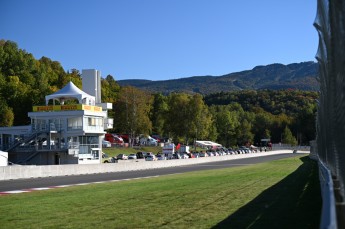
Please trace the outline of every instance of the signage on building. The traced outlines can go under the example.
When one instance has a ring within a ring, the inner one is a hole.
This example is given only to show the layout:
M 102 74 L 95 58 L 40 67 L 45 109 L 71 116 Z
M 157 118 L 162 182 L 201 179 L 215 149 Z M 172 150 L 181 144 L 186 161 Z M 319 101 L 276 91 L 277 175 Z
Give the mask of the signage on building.
M 80 110 L 85 110 L 89 111 L 100 112 L 102 111 L 102 107 L 87 105 L 79 104 L 76 104 L 72 105 L 59 105 L 41 106 L 33 106 L 33 112 L 38 112 L 57 111 L 63 111 Z

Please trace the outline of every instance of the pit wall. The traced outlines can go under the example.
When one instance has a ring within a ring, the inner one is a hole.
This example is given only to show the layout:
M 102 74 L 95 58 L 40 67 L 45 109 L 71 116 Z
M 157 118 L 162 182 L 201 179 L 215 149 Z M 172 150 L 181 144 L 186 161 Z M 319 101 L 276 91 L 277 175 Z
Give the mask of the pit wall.
M 62 176 L 77 175 L 101 173 L 132 171 L 163 168 L 166 167 L 172 167 L 196 164 L 219 161 L 254 157 L 288 153 L 292 153 L 292 150 L 280 150 L 274 151 L 247 154 L 231 155 L 220 156 L 200 158 L 184 159 L 153 161 L 136 160 L 124 161 L 119 161 L 119 163 L 93 164 L 78 164 L 54 165 L 34 166 L 36 165 L 22 166 L 17 165 L 11 166 L 0 166 L 0 180 L 8 180 L 32 178 L 49 177 Z M 309 153 L 309 151 L 297 151 L 303 153 Z

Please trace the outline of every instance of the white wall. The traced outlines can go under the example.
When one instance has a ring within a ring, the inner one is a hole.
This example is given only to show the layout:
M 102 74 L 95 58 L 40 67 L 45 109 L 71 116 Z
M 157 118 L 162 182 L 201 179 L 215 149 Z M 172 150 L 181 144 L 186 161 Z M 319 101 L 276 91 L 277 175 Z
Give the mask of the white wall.
M 101 72 L 97 70 L 93 69 L 83 69 L 82 72 L 82 85 L 83 91 L 95 97 L 95 103 L 101 103 Z
M 0 166 L 7 166 L 8 164 L 8 152 L 0 151 Z
M 215 161 L 230 160 L 244 158 L 263 156 L 286 153 L 292 153 L 292 150 L 281 150 L 279 151 L 275 151 L 247 154 L 231 155 L 212 157 L 174 160 L 158 161 L 140 161 L 136 162 L 136 160 L 130 161 L 120 161 L 120 163 L 91 164 L 83 165 L 79 164 L 75 165 L 57 165 L 35 166 L 0 166 L 0 180 L 23 179 L 30 178 L 61 176 L 72 175 L 88 174 L 103 173 L 114 172 L 131 171 L 151 169 L 168 167 L 172 167 L 210 162 Z M 304 151 L 306 154 L 308 151 Z

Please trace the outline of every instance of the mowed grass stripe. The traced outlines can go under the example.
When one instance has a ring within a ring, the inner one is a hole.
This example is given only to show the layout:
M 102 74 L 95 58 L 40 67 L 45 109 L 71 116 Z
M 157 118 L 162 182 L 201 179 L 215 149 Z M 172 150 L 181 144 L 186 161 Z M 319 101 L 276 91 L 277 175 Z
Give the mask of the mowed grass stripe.
M 16 195 L 8 195 L 0 197 L 0 228 L 213 228 L 317 228 L 319 223 L 321 207 L 321 200 L 318 179 L 317 164 L 307 157 L 298 156 L 260 164 L 224 169 L 220 169 L 165 176 L 149 179 L 125 181 L 113 183 L 95 184 L 56 189 Z

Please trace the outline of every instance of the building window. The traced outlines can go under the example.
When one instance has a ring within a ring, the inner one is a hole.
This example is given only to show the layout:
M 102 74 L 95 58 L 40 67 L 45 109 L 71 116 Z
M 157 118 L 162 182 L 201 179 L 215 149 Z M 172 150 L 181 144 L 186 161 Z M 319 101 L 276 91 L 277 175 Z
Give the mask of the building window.
M 76 117 L 74 118 L 69 118 L 68 121 L 68 130 L 77 130 L 82 129 L 82 117 Z
M 49 122 L 49 127 L 51 131 L 59 131 L 63 129 L 64 121 L 63 119 L 50 119 Z
M 99 117 L 84 117 L 84 124 L 85 122 L 84 130 L 93 131 L 102 131 L 104 130 L 103 125 L 104 127 L 103 118 Z
M 32 131 L 45 131 L 46 129 L 46 120 L 42 119 L 37 119 L 33 118 L 31 121 Z
M 93 148 L 99 148 L 99 137 L 96 135 L 92 136 L 79 136 L 79 145 L 80 143 L 79 150 L 79 158 L 86 158 L 95 159 L 99 156 L 93 154 L 92 149 Z
M 88 120 L 88 125 L 91 126 L 96 126 L 96 118 L 89 117 Z

